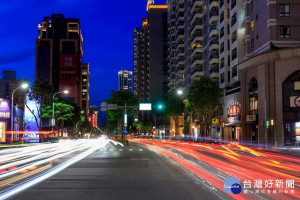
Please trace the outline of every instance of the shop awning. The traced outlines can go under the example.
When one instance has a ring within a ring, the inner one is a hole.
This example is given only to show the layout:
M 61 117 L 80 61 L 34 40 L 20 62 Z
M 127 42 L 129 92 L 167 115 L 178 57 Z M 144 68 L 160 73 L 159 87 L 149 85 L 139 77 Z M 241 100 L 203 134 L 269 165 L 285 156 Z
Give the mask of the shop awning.
M 240 125 L 241 123 L 241 121 L 235 121 L 233 122 L 232 122 L 224 124 L 226 126 Z

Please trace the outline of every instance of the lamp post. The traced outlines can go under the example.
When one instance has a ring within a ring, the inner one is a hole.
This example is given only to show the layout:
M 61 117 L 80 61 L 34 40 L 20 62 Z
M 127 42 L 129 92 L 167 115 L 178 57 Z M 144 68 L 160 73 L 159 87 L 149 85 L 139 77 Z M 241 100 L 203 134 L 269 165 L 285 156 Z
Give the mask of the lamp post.
M 69 91 L 68 90 L 64 90 L 64 91 L 54 93 L 53 98 L 52 113 L 52 119 L 51 123 L 52 127 L 52 136 L 53 134 L 55 124 L 54 113 L 54 100 L 56 95 L 61 93 L 68 94 Z
M 14 102 L 13 104 L 14 100 L 14 92 L 20 88 L 25 89 L 26 89 L 30 86 L 26 83 L 23 83 L 22 85 L 13 90 L 12 94 L 11 109 L 11 134 L 12 132 L 11 137 L 11 141 L 12 143 L 14 134 L 13 130 L 14 116 L 12 115 L 14 114 L 13 110 L 14 112 L 13 108 Z

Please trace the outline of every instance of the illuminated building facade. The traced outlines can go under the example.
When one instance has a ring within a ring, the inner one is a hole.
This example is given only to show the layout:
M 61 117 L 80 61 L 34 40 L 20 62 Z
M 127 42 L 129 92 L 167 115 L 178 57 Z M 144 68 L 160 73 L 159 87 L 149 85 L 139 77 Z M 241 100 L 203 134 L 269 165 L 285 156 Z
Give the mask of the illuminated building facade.
M 168 68 L 166 59 L 167 57 L 167 13 L 168 5 L 153 5 L 154 1 L 152 1 L 147 4 L 148 17 L 142 20 L 142 27 L 134 29 L 134 81 L 135 79 L 134 88 L 134 93 L 138 95 L 143 101 L 156 101 L 162 99 L 164 93 L 168 90 L 167 86 L 168 82 L 168 73 L 167 75 Z
M 38 37 L 36 40 L 36 70 L 35 79 L 39 81 L 46 81 L 53 86 L 55 91 L 69 90 L 69 94 L 65 96 L 65 99 L 76 104 L 80 107 L 82 106 L 81 79 L 82 54 L 83 54 L 82 46 L 83 40 L 81 33 L 79 19 L 66 18 L 61 14 L 52 14 L 51 17 L 45 17 L 41 24 L 38 25 Z
M 133 88 L 133 75 L 132 71 L 124 70 L 122 70 L 118 72 L 118 91 L 128 91 L 132 92 Z
M 81 86 L 82 86 L 81 94 L 83 95 L 81 97 L 82 101 L 82 109 L 87 116 L 89 115 L 89 105 L 90 83 L 89 78 L 90 74 L 89 67 L 89 63 L 82 63 L 82 68 L 81 72 L 82 76 L 81 78 L 82 82 Z

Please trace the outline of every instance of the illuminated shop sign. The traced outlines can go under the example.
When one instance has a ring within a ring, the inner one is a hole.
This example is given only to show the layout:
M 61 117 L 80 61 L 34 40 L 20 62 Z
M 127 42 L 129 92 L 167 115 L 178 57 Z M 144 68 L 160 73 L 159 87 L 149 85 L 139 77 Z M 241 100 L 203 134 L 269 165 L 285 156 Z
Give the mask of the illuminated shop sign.
M 290 107 L 300 107 L 300 96 L 290 96 Z
M 227 117 L 227 122 L 232 123 L 230 122 L 235 122 L 240 120 L 241 110 L 241 106 L 239 102 L 237 101 L 233 101 L 229 106 L 227 110 L 228 118 Z
M 10 104 L 9 100 L 0 98 L 0 120 L 1 118 L 4 119 L 9 119 L 10 117 L 10 109 L 9 104 Z

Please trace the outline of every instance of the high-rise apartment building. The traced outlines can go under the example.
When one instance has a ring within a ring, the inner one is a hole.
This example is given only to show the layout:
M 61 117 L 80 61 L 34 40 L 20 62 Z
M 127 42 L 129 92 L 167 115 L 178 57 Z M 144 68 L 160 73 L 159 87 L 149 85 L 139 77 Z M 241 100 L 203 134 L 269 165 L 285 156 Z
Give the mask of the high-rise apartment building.
M 39 81 L 47 81 L 53 86 L 55 91 L 69 90 L 69 93 L 64 98 L 74 103 L 81 107 L 81 76 L 82 56 L 83 52 L 82 47 L 83 40 L 80 28 L 79 19 L 66 18 L 61 14 L 52 14 L 51 17 L 45 17 L 41 24 L 38 25 L 38 37 L 36 40 L 36 71 L 35 78 Z
M 161 100 L 165 92 L 167 92 L 168 77 L 167 54 L 167 13 L 168 5 L 153 5 L 154 1 L 149 1 L 147 5 L 148 17 L 142 20 L 142 27 L 134 29 L 134 68 L 135 92 L 142 100 L 147 101 L 154 101 Z
M 82 85 L 81 83 L 82 89 L 81 88 L 82 93 L 81 93 L 82 95 L 81 97 L 82 101 L 82 109 L 86 115 L 89 115 L 89 108 L 90 88 L 90 83 L 89 78 L 90 74 L 89 67 L 89 63 L 82 63 L 82 68 L 81 72 L 82 76 L 81 81 L 82 79 Z
M 118 72 L 118 91 L 128 91 L 132 92 L 133 88 L 133 82 L 132 71 L 124 70 L 122 70 Z
M 196 0 L 192 1 L 188 0 L 183 0 L 173 1 L 171 0 L 166 2 L 169 7 L 168 12 L 168 47 L 169 83 L 169 91 L 177 89 L 183 89 L 187 90 L 198 76 L 206 75 L 211 77 L 213 79 L 218 80 L 219 74 L 219 33 L 218 29 L 219 15 L 219 2 L 216 0 Z

